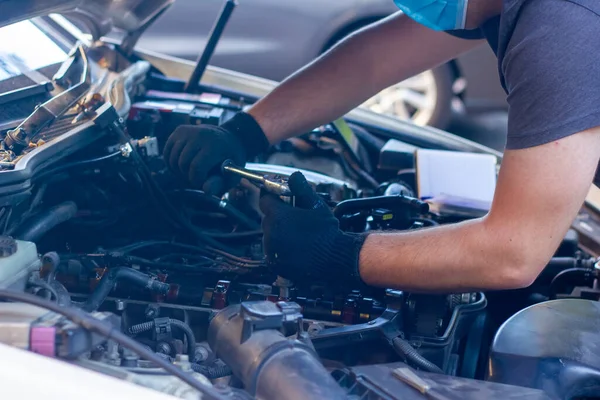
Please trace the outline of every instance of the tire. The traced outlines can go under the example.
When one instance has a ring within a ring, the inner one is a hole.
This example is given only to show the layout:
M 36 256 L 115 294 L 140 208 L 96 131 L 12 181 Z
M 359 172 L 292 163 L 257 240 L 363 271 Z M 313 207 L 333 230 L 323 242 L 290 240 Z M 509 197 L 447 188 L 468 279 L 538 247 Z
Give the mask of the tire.
M 377 95 L 363 103 L 363 106 L 375 112 L 410 120 L 417 125 L 434 127 L 445 130 L 449 125 L 452 114 L 452 110 L 454 74 L 449 64 L 444 64 L 436 68 L 425 72 L 384 90 Z

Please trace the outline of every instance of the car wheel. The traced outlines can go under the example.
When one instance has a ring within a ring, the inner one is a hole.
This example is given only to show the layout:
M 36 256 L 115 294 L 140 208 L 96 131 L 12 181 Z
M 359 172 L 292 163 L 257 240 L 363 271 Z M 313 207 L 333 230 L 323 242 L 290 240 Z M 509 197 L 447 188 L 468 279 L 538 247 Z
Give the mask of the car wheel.
M 452 114 L 453 87 L 454 75 L 449 64 L 444 64 L 434 69 L 426 71 L 390 87 L 384 90 L 365 102 L 363 106 L 375 112 L 390 115 L 409 120 L 420 126 L 431 126 L 442 129 L 447 128 Z

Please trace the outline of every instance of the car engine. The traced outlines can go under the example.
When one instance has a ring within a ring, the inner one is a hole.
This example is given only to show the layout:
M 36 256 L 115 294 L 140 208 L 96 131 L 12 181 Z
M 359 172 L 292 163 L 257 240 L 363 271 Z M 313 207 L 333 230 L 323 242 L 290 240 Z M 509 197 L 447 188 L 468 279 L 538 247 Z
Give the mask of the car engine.
M 264 260 L 262 247 L 258 188 L 244 180 L 219 198 L 205 193 L 169 171 L 161 155 L 166 138 L 180 124 L 220 124 L 255 101 L 250 97 L 207 86 L 192 94 L 183 91 L 184 82 L 164 76 L 142 59 L 121 68 L 107 60 L 106 48 L 78 48 L 55 80 L 56 91 L 15 125 L 2 131 L 0 174 L 0 284 L 0 341 L 180 398 L 341 399 L 465 399 L 548 398 L 544 388 L 514 370 L 528 357 L 507 347 L 521 339 L 497 336 L 514 328 L 511 317 L 522 312 L 535 313 L 549 301 L 563 302 L 560 298 L 598 299 L 595 254 L 581 246 L 576 229 L 570 231 L 554 258 L 532 287 L 522 291 L 431 294 L 323 283 L 297 284 L 274 274 Z M 340 119 L 275 147 L 245 167 L 256 173 L 284 179 L 299 169 L 330 204 L 344 231 L 421 229 L 463 220 L 469 217 L 436 213 L 416 196 L 413 145 L 376 130 Z M 548 355 L 540 350 L 530 371 L 540 370 Z M 101 61 L 111 71 L 101 79 L 94 76 Z M 596 305 L 585 312 L 590 319 L 600 311 Z M 182 382 L 174 370 L 193 378 Z

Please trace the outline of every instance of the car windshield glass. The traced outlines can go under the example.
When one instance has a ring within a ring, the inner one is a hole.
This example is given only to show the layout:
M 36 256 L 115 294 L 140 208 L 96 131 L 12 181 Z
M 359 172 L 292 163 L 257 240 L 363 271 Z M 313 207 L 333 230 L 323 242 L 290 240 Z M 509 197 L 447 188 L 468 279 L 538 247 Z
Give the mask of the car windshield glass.
M 30 80 L 36 82 L 44 79 L 44 68 L 63 62 L 69 56 L 60 47 L 31 21 L 24 21 L 0 28 L 0 62 L 0 93 L 15 89 L 16 84 L 14 78 L 25 76 Z

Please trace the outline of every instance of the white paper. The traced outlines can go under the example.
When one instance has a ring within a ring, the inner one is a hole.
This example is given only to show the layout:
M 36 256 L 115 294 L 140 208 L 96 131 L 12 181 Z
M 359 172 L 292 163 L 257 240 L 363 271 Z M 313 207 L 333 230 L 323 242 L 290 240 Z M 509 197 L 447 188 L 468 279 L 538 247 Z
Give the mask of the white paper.
M 496 184 L 496 157 L 484 154 L 435 150 L 419 149 L 416 153 L 416 163 L 418 196 L 422 199 L 449 198 L 471 200 L 478 203 L 492 203 Z

